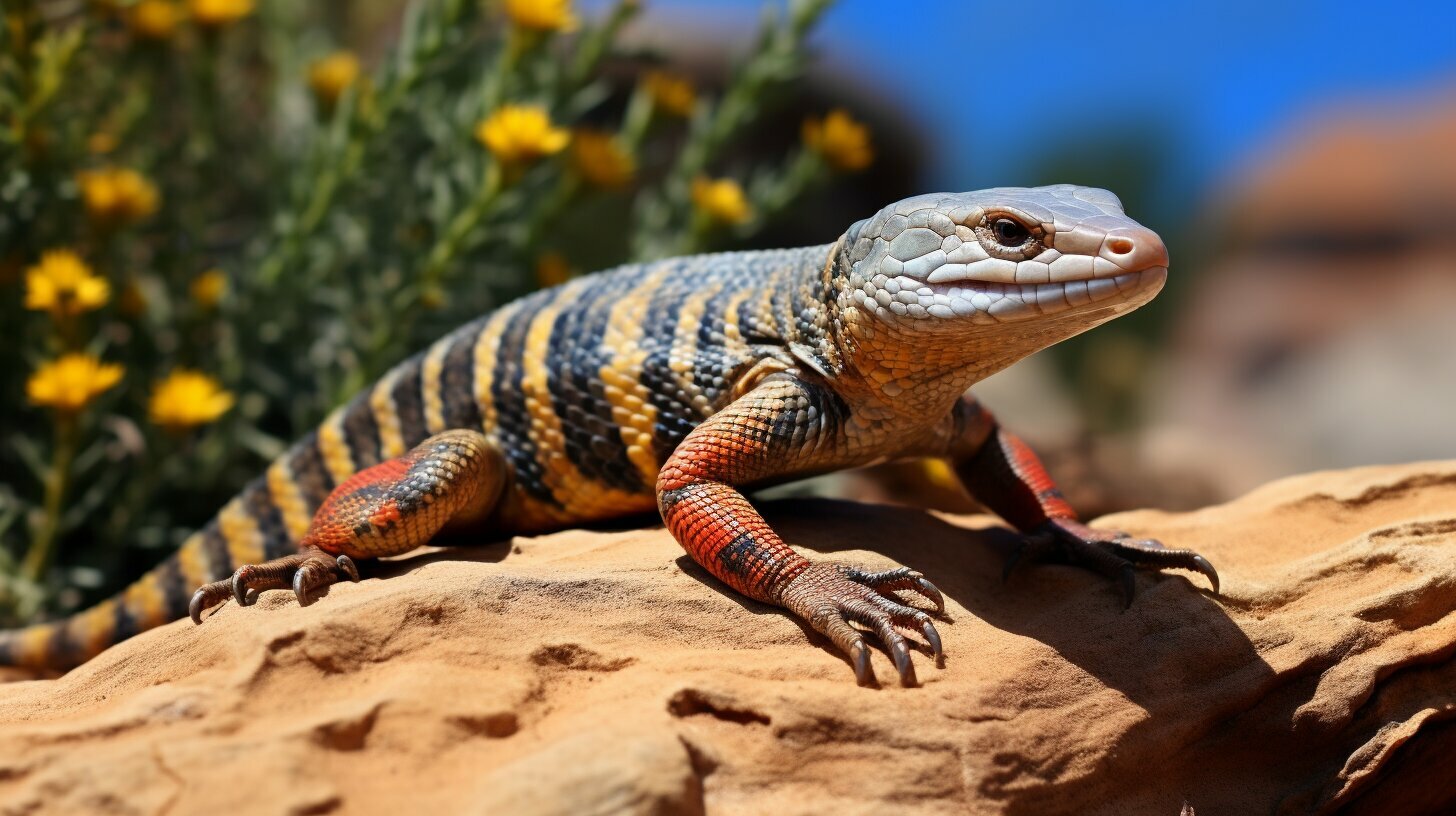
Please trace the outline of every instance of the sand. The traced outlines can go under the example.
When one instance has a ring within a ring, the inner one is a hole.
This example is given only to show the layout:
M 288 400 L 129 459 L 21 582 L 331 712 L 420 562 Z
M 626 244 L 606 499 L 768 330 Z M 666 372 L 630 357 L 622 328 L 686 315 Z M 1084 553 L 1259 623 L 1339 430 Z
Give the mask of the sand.
M 0 684 L 0 813 L 866 813 L 1177 813 L 1188 803 L 1198 815 L 1329 812 L 1405 813 L 1456 806 L 1456 461 L 1309 474 L 1273 483 L 1231 503 L 1179 515 L 1145 510 L 1105 518 L 1100 523 L 1202 551 L 1222 572 L 1224 595 L 1213 598 L 1200 577 L 1180 572 L 1139 577 L 1137 601 L 1125 612 L 1115 586 L 1071 566 L 1031 566 L 1002 584 L 1000 563 L 1015 539 L 991 518 L 821 500 L 779 500 L 764 509 L 788 541 L 830 560 L 921 569 L 946 592 L 945 667 L 916 654 L 921 688 L 898 688 L 884 653 L 874 654 L 882 688 L 857 688 L 849 665 L 821 639 L 775 609 L 736 597 L 689 561 L 660 526 L 561 533 L 416 554 L 381 566 L 302 609 L 287 593 L 271 593 L 251 609 L 228 604 L 198 627 L 183 620 L 125 642 L 59 679 Z

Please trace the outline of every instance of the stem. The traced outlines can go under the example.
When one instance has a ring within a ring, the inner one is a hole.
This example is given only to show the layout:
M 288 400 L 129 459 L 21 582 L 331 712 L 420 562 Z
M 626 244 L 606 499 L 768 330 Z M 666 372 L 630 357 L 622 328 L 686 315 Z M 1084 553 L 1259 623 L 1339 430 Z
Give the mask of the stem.
M 452 219 L 445 231 L 431 249 L 421 273 L 421 287 L 424 292 L 437 288 L 445 272 L 466 244 L 468 237 L 488 213 L 504 188 L 503 172 L 500 162 L 493 159 L 488 166 L 485 178 L 474 199 Z
M 501 105 L 504 99 L 508 81 L 521 57 L 541 44 L 545 38 L 541 35 L 533 32 L 522 32 L 512 27 L 507 33 L 505 42 L 499 53 L 496 65 L 490 75 L 482 96 L 484 114 L 488 116 Z
M 582 39 L 567 77 L 569 87 L 578 88 L 585 84 L 606 55 L 622 26 L 641 11 L 641 4 L 632 0 L 621 0 L 613 8 L 605 22 L 587 33 Z
M 809 187 L 823 180 L 828 176 L 829 168 L 818 154 L 806 148 L 801 148 L 788 161 L 784 167 L 773 176 L 775 180 L 760 191 L 750 190 L 760 194 L 752 197 L 754 205 L 754 218 L 747 227 L 751 232 L 782 212 L 801 196 Z
M 438 61 L 458 45 L 442 33 L 461 27 L 462 19 L 474 5 L 462 0 L 449 0 L 436 4 L 411 5 L 406 14 L 406 42 L 398 48 L 392 67 L 386 72 L 367 110 L 336 109 L 330 130 L 316 137 L 313 147 L 317 164 L 308 169 L 315 177 L 310 184 L 299 184 L 284 212 L 293 216 L 277 219 L 284 226 L 271 236 L 258 264 L 257 277 L 263 289 L 271 291 L 302 252 L 305 241 L 312 236 L 327 215 L 340 191 L 356 179 L 368 151 L 396 118 L 408 98 Z M 363 88 L 350 92 L 351 106 L 363 105 Z M 334 133 L 332 127 L 344 128 L 341 133 Z M 429 29 L 423 37 L 420 32 L 422 28 Z
M 689 125 L 688 137 L 657 195 L 644 195 L 638 210 L 633 230 L 633 251 L 638 260 L 659 256 L 660 251 L 677 245 L 696 244 L 699 238 L 681 235 L 686 230 L 697 230 L 695 225 L 683 223 L 679 214 L 687 210 L 692 179 L 704 172 L 730 142 L 761 115 L 764 93 L 799 76 L 806 60 L 805 41 L 811 28 L 834 0 L 791 0 L 786 15 L 767 21 L 751 54 L 734 73 L 717 104 L 704 103 Z
M 639 156 L 642 144 L 651 124 L 653 116 L 653 104 L 650 94 L 639 84 L 633 92 L 627 107 L 619 137 L 626 151 L 635 157 Z
M 21 574 L 31 582 L 39 582 L 47 572 L 60 529 L 65 495 L 69 483 L 70 469 L 75 453 L 76 433 L 76 416 L 70 413 L 58 413 L 57 418 L 53 461 L 44 484 L 44 516 L 40 529 L 23 559 Z

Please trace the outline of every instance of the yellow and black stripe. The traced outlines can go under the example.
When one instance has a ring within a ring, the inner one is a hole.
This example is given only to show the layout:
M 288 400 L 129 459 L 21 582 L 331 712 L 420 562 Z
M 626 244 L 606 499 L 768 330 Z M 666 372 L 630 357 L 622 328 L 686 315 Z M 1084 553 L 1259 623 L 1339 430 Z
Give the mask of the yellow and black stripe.
M 186 615 L 190 595 L 201 583 L 226 578 L 240 563 L 254 563 L 286 549 L 289 545 L 279 508 L 273 502 L 266 477 L 253 482 L 206 526 L 186 540 L 180 548 L 121 593 L 70 618 L 0 634 L 0 664 L 67 669 L 88 659 L 112 644 Z
M 646 486 L 639 471 L 628 455 L 628 446 L 623 440 L 614 415 L 614 403 L 607 393 L 598 371 L 606 361 L 605 338 L 612 311 L 609 307 L 627 293 L 628 282 L 620 281 L 611 286 L 598 287 L 582 295 L 591 301 L 587 308 L 568 310 L 559 316 L 550 338 L 549 357 L 564 362 L 550 379 L 552 410 L 561 418 L 566 455 L 585 477 L 617 490 L 640 491 Z
M 496 518 L 503 532 L 538 530 L 650 508 L 657 470 L 689 430 L 731 400 L 736 378 L 777 344 L 800 340 L 796 319 L 805 277 L 819 274 L 827 247 L 793 251 L 700 256 L 620 269 L 531 295 L 457 330 L 393 370 L 331 415 L 278 459 L 178 550 L 118 595 L 68 619 L 0 634 L 0 663 L 54 668 L 76 665 L 125 638 L 184 616 L 192 593 L 199 585 L 229 577 L 237 567 L 288 555 L 308 530 L 313 515 L 335 486 L 362 469 L 401 455 L 431 435 L 452 428 L 479 428 L 510 463 L 512 488 Z
M 334 414 L 272 464 L 266 472 L 220 510 L 216 517 L 185 541 L 178 551 L 158 564 L 121 593 L 67 619 L 0 634 L 0 664 L 60 668 L 78 665 L 116 642 L 185 616 L 191 595 L 202 584 L 226 578 L 240 565 L 261 562 L 290 553 L 307 528 L 313 513 L 339 481 L 380 460 L 388 433 L 397 433 L 408 449 L 426 436 L 420 371 L 423 358 L 416 358 L 394 370 L 386 380 L 393 384 L 384 401 L 368 391 Z

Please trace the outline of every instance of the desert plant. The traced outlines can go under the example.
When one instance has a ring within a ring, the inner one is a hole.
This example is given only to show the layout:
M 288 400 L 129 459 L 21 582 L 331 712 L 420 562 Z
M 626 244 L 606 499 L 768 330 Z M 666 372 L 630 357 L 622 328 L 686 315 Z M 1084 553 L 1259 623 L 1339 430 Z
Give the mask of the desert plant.
M 830 0 L 793 0 L 766 13 L 761 32 L 717 94 L 704 92 L 658 57 L 620 53 L 620 31 L 640 11 L 638 2 L 622 0 L 595 19 L 581 19 L 569 0 L 418 0 L 400 10 L 394 47 L 374 61 L 347 51 L 344 6 L 244 0 L 40 2 L 7 3 L 0 50 L 0 318 L 11 332 L 0 348 L 0 622 L 9 625 L 64 611 L 122 585 L 170 550 L 295 437 L 398 360 L 471 316 L 584 267 L 733 245 L 829 173 L 859 170 L 872 156 L 865 130 L 841 111 L 806 123 L 804 144 L 791 156 L 728 160 L 728 149 L 762 113 L 773 91 L 795 81 L 810 58 L 804 41 Z M 625 214 L 619 236 L 583 236 L 573 211 L 606 199 Z

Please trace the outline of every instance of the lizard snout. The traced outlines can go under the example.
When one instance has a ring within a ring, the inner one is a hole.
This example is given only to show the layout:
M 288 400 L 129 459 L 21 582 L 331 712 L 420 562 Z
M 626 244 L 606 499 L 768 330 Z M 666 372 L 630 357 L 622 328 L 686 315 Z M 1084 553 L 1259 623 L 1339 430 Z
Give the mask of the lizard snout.
M 1165 268 L 1169 266 L 1169 254 L 1161 238 L 1151 230 L 1140 226 L 1116 227 L 1109 231 L 1104 239 L 1099 252 L 1100 257 L 1129 272 L 1159 267 Z

